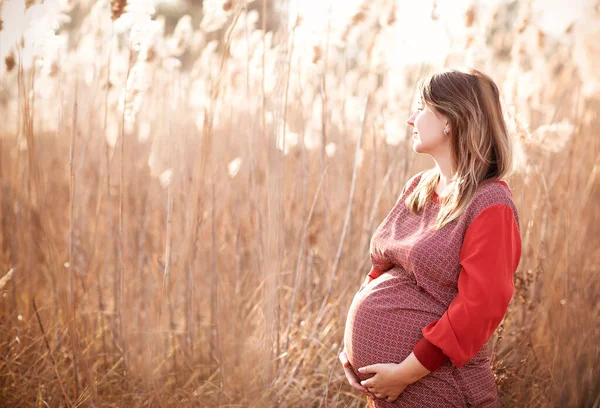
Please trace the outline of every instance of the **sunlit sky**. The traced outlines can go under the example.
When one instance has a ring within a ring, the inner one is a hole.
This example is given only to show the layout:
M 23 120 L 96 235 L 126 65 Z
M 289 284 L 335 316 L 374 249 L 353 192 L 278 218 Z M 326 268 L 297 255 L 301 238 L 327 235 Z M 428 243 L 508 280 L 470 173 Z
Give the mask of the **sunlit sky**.
M 434 0 L 397 0 L 396 17 L 398 21 L 388 34 L 395 45 L 394 52 L 404 64 L 437 58 L 447 53 L 449 45 L 448 37 L 445 31 L 453 21 L 458 25 L 463 26 L 462 22 L 465 10 L 469 3 L 464 0 L 458 0 L 450 2 L 438 2 L 444 4 L 438 7 L 440 18 L 437 22 L 430 19 Z M 290 4 L 290 18 L 295 19 L 296 13 L 303 16 L 302 29 L 316 38 L 325 38 L 329 21 L 331 15 L 331 29 L 333 33 L 341 32 L 359 9 L 364 0 L 293 0 Z M 373 2 L 371 6 L 378 9 L 382 8 L 381 2 Z M 452 3 L 452 7 L 448 7 L 448 3 Z M 497 0 L 491 0 L 490 4 Z
M 438 58 L 446 54 L 450 45 L 450 37 L 459 38 L 465 34 L 464 20 L 465 12 L 471 4 L 475 3 L 479 11 L 479 16 L 484 17 L 506 0 L 453 0 L 437 1 L 436 9 L 437 21 L 431 19 L 434 0 L 396 0 L 398 23 L 394 26 L 393 35 L 395 47 L 393 52 L 398 54 L 403 63 L 418 62 Z M 303 29 L 316 37 L 322 38 L 327 31 L 330 15 L 333 33 L 342 29 L 335 24 L 347 24 L 365 0 L 291 0 L 290 5 L 290 19 L 295 19 L 296 13 L 304 16 Z M 533 0 L 532 5 L 533 23 L 548 35 L 560 35 L 574 21 L 583 14 L 584 7 L 592 0 Z M 374 7 L 383 7 L 378 2 L 374 1 L 370 3 Z
M 398 22 L 388 34 L 395 45 L 392 60 L 397 56 L 399 64 L 431 60 L 447 54 L 452 38 L 459 38 L 465 34 L 464 19 L 465 11 L 474 0 L 437 0 L 437 21 L 432 21 L 431 16 L 434 0 L 396 0 Z M 333 32 L 340 33 L 365 0 L 290 0 L 289 17 L 295 21 L 295 16 L 299 14 L 303 17 L 303 23 L 297 35 L 312 40 L 325 38 L 329 21 Z M 4 57 L 22 34 L 33 29 L 41 35 L 47 34 L 39 27 L 55 25 L 50 20 L 63 18 L 59 10 L 63 0 L 48 0 L 26 19 L 23 15 L 24 9 L 24 0 L 6 0 L 2 8 L 2 17 L 4 28 L 0 35 L 0 57 Z M 532 22 L 548 35 L 560 35 L 569 25 L 583 14 L 585 5 L 593 0 L 533 0 L 531 4 L 533 15 Z M 478 0 L 477 4 L 482 18 L 504 0 Z M 384 1 L 373 1 L 368 4 L 378 10 L 384 7 Z M 165 2 L 165 0 L 146 0 L 149 5 Z M 275 6 L 286 2 L 273 2 Z M 175 4 L 178 0 L 166 0 Z M 139 4 L 145 0 L 138 0 Z
M 551 34 L 560 34 L 572 22 L 581 15 L 586 4 L 591 4 L 593 0 L 532 0 L 532 10 L 538 25 L 542 30 Z M 327 27 L 328 11 L 330 7 L 334 20 L 347 21 L 356 11 L 365 0 L 290 0 L 290 8 L 305 16 L 307 20 L 316 26 Z M 436 5 L 440 19 L 444 22 L 451 24 L 452 29 L 462 25 L 465 11 L 469 5 L 475 3 L 479 9 L 485 12 L 493 9 L 499 4 L 512 2 L 505 0 L 450 0 L 442 1 L 438 0 Z M 417 31 L 421 32 L 427 27 L 423 27 L 423 22 L 430 19 L 434 0 L 396 0 L 397 10 L 402 20 L 402 24 L 407 32 Z

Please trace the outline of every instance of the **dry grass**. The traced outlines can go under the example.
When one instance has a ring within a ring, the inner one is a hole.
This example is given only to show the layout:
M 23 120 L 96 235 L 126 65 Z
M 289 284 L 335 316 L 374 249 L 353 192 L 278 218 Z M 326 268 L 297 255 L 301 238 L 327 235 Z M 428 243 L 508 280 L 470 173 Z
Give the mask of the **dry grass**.
M 386 30 L 403 24 L 403 9 L 382 1 L 363 3 L 343 21 L 331 21 L 316 38 L 308 38 L 302 28 L 312 19 L 292 18 L 294 26 L 264 35 L 262 29 L 288 18 L 285 8 L 254 2 L 205 0 L 205 15 L 178 21 L 165 9 L 165 33 L 142 11 L 131 31 L 119 32 L 119 15 L 137 2 L 84 2 L 67 13 L 73 18 L 65 29 L 70 38 L 62 54 L 49 47 L 44 59 L 32 64 L 22 43 L 15 48 L 0 77 L 0 172 L 0 407 L 119 407 L 256 406 L 291 407 L 364 406 L 365 401 L 350 391 L 338 361 L 346 310 L 369 267 L 369 238 L 410 175 L 432 163 L 412 153 L 403 122 L 413 102 L 415 80 L 445 65 L 473 63 L 497 80 L 523 146 L 523 171 L 509 180 L 519 209 L 523 236 L 523 257 L 515 279 L 516 292 L 507 316 L 494 339 L 494 367 L 504 407 L 600 407 L 600 299 L 600 100 L 593 95 L 600 64 L 589 35 L 600 11 L 592 9 L 563 35 L 563 43 L 541 31 L 520 2 L 500 6 L 488 16 L 471 6 L 464 10 L 465 37 L 426 65 L 386 60 L 393 46 Z M 441 2 L 430 15 L 435 22 L 444 20 Z

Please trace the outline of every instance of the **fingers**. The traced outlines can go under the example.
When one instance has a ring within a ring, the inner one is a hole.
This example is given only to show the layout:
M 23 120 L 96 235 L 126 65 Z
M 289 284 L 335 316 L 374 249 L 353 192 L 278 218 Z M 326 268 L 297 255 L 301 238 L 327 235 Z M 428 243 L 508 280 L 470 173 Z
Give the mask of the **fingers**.
M 362 373 L 377 373 L 378 367 L 379 369 L 379 364 L 375 364 L 373 365 L 365 366 L 358 369 L 359 372 Z
M 397 396 L 387 396 L 383 393 L 375 393 L 374 396 L 380 399 L 384 399 L 389 402 L 393 402 L 399 397 Z
M 376 384 L 372 384 L 375 382 L 375 376 L 377 375 L 374 375 L 374 376 L 366 380 L 361 381 L 360 384 L 367 388 L 374 386 Z
M 373 394 L 369 392 L 367 388 L 361 385 L 358 378 L 352 369 L 351 364 L 350 364 L 345 351 L 342 351 L 339 355 L 339 359 L 343 366 L 345 374 L 350 385 L 356 390 L 366 395 L 373 396 Z
M 350 364 L 348 360 L 347 355 L 345 351 L 342 351 L 339 356 L 340 361 L 342 364 L 344 368 L 349 367 L 350 367 Z
M 367 388 L 363 386 L 359 383 L 358 379 L 350 367 L 346 367 L 348 368 L 344 368 L 345 374 L 349 383 L 355 390 L 360 392 L 361 393 L 368 396 L 373 396 L 373 395 Z
M 358 391 L 365 393 L 370 394 L 367 388 L 361 385 L 355 375 L 351 368 L 347 367 L 348 368 L 344 368 L 347 379 L 351 386 Z

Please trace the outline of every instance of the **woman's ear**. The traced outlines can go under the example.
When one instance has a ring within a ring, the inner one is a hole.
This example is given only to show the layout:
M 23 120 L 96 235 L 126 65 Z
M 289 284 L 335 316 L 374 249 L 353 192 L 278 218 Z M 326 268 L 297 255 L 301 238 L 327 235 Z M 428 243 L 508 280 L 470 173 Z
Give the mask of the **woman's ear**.
M 450 126 L 448 122 L 447 121 L 443 131 L 444 135 L 446 136 L 450 135 L 451 131 L 451 130 Z

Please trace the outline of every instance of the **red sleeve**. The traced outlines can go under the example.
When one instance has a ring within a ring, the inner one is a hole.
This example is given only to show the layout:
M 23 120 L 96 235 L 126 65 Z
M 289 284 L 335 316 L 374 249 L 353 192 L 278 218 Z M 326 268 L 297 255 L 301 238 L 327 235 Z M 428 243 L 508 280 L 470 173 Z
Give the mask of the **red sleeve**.
M 373 279 L 375 279 L 379 277 L 383 272 L 373 267 L 372 266 L 371 270 L 368 275 L 369 276 Z
M 518 266 L 521 255 L 521 239 L 517 223 L 511 208 L 503 204 L 498 204 L 485 209 L 473 220 L 466 232 L 460 254 L 460 263 L 462 267 L 458 280 L 458 294 L 440 319 L 431 323 L 422 329 L 423 338 L 412 350 L 417 358 L 428 370 L 434 371 L 449 360 L 459 368 L 472 358 L 491 337 L 504 316 L 514 291 L 513 276 Z

